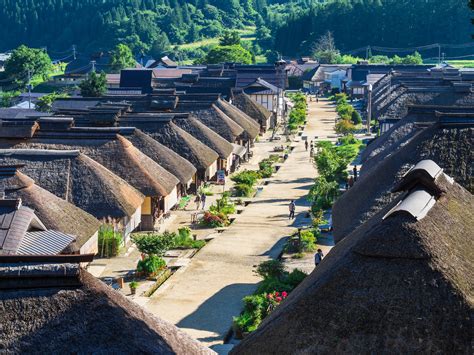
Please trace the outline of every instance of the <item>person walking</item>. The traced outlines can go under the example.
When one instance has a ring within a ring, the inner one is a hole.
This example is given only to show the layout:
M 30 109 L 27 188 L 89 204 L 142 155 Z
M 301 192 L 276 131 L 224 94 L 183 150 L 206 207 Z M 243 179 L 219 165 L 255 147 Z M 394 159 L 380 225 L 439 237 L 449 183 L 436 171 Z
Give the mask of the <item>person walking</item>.
M 200 210 L 199 209 L 201 202 L 201 198 L 199 192 L 196 195 L 196 196 L 194 200 L 194 201 L 196 205 L 196 210 Z
M 307 152 L 308 150 L 308 148 L 309 144 L 307 139 L 305 142 L 305 148 Z
M 202 210 L 204 210 L 205 209 L 206 199 L 207 198 L 205 194 L 203 193 L 201 194 Z
M 358 172 L 356 164 L 355 166 L 354 164 L 353 168 L 354 182 L 356 182 L 358 177 Z
M 324 255 L 321 249 L 318 249 L 316 254 L 315 255 L 315 265 L 316 267 L 319 266 L 319 265 L 324 257 Z
M 310 162 L 314 161 L 313 160 L 314 154 L 314 148 L 315 147 L 311 146 L 310 153 Z
M 289 218 L 290 220 L 295 218 L 295 212 L 296 206 L 294 200 L 291 200 L 290 204 L 289 205 Z

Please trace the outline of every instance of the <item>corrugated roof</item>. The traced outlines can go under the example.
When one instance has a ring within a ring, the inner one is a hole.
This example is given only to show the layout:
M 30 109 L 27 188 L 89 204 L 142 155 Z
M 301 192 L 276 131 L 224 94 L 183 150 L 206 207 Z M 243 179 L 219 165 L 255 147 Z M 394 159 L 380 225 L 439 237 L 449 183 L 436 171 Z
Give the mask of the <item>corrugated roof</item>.
M 51 230 L 45 231 L 27 232 L 24 236 L 17 250 L 17 254 L 22 255 L 53 255 L 58 254 L 66 248 L 70 244 L 75 241 L 75 237 L 71 235 Z

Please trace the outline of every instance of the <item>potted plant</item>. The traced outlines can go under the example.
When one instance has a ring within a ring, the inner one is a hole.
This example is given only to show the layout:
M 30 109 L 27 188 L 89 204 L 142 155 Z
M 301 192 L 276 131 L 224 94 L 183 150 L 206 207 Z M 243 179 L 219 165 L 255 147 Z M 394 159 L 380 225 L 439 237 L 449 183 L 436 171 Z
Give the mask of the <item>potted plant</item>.
M 135 295 L 136 294 L 136 290 L 138 286 L 138 282 L 134 281 L 133 281 L 129 283 L 130 290 L 132 295 Z

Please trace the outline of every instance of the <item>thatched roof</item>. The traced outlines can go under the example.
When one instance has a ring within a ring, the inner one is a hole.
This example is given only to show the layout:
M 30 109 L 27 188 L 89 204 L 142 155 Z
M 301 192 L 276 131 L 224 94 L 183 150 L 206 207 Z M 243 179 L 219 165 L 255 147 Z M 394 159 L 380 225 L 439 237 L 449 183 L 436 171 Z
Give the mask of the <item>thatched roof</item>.
M 335 203 L 332 210 L 334 234 L 335 241 L 339 241 L 393 200 L 395 195 L 389 193 L 410 167 L 420 160 L 431 159 L 440 166 L 461 185 L 470 191 L 474 191 L 472 151 L 473 147 L 473 126 L 445 126 L 438 123 L 417 133 L 408 143 L 382 161 L 367 174 L 363 174 L 353 187 L 343 194 Z
M 16 148 L 66 150 L 78 150 L 104 166 L 123 179 L 146 196 L 167 196 L 179 182 L 178 179 L 136 148 L 132 143 L 120 135 L 121 128 L 90 128 L 76 127 L 69 130 L 61 131 L 39 131 L 34 138 L 23 143 L 13 146 Z
M 0 190 L 5 191 L 5 198 L 10 199 L 21 199 L 23 205 L 32 209 L 41 221 L 48 229 L 57 231 L 75 236 L 78 247 L 80 247 L 86 242 L 98 231 L 100 224 L 98 220 L 88 213 L 35 184 L 34 180 L 18 171 L 16 167 L 8 166 L 2 166 L 0 169 Z
M 210 350 L 204 347 L 176 327 L 145 311 L 141 307 L 95 278 L 75 263 L 69 263 L 59 260 L 13 263 L 1 259 L 0 274 L 3 280 L 0 284 L 0 307 L 2 314 L 0 325 L 2 332 L 0 339 L 0 347 L 14 353 L 97 353 L 108 354 L 131 353 L 166 354 L 215 354 Z
M 470 231 L 474 230 L 474 200 L 472 195 L 456 183 L 451 185 L 445 178 L 439 182 L 444 193 L 435 197 L 425 217 L 417 219 L 405 212 L 399 212 L 384 216 L 399 202 L 404 203 L 415 193 L 431 195 L 423 190 L 416 190 L 408 194 L 404 200 L 398 199 L 386 207 L 332 249 L 322 262 L 261 325 L 258 330 L 242 341 L 230 354 L 280 354 L 385 353 L 448 353 L 467 354 L 472 352 L 472 341 L 474 286 L 474 245 Z
M 226 159 L 232 154 L 233 150 L 232 144 L 212 130 L 199 121 L 197 118 L 192 115 L 188 116 L 175 116 L 173 122 L 178 126 L 209 147 L 218 153 L 221 159 Z
M 191 181 L 193 176 L 196 172 L 196 168 L 188 161 L 172 150 L 162 144 L 155 139 L 138 129 L 134 129 L 132 134 L 123 134 L 126 138 L 132 142 L 134 146 L 176 177 L 182 184 L 186 184 Z
M 192 114 L 205 125 L 230 142 L 233 143 L 244 134 L 245 130 L 228 116 L 212 102 L 205 103 L 185 102 L 180 100 L 180 104 L 178 108 L 178 112 L 188 112 Z
M 23 149 L 0 149 L 0 165 L 13 165 L 20 164 L 25 165 L 21 171 L 33 179 L 38 185 L 100 219 L 109 217 L 120 218 L 132 216 L 143 202 L 144 196 L 125 181 L 97 162 L 76 150 Z
M 234 105 L 243 112 L 256 121 L 262 126 L 273 114 L 263 106 L 259 104 L 248 96 L 248 95 L 242 92 L 238 93 L 234 92 L 232 103 Z
M 474 107 L 451 106 L 416 105 L 408 107 L 408 115 L 393 125 L 389 130 L 369 144 L 362 153 L 362 160 L 364 165 L 363 174 L 368 173 L 387 157 L 402 147 L 408 142 L 422 129 L 428 125 L 436 122 L 436 112 L 443 113 L 454 113 L 458 112 L 467 113 L 474 113 Z
M 373 114 L 378 120 L 389 118 L 400 119 L 404 117 L 408 114 L 408 107 L 411 105 L 430 105 L 453 106 L 474 106 L 474 93 L 468 92 L 456 92 L 454 88 L 447 86 L 410 87 L 404 86 L 398 87 L 374 106 Z
M 220 99 L 214 104 L 241 127 L 244 128 L 246 137 L 253 140 L 257 137 L 260 132 L 260 124 L 255 121 L 245 113 L 235 106 L 226 101 Z
M 131 114 L 121 117 L 120 124 L 131 125 L 138 128 L 175 152 L 190 162 L 197 170 L 205 170 L 217 160 L 219 156 L 216 152 L 195 138 L 172 122 L 173 115 L 163 115 L 151 113 L 149 114 Z

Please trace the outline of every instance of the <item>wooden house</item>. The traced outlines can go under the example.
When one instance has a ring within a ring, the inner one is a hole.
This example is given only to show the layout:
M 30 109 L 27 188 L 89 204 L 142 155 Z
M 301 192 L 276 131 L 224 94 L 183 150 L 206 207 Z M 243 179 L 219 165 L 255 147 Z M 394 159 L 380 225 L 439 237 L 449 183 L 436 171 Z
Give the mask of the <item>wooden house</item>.
M 177 178 L 140 151 L 120 133 L 127 130 L 126 128 L 92 128 L 72 127 L 74 119 L 68 118 L 39 119 L 40 129 L 33 138 L 14 146 L 15 148 L 66 150 L 78 150 L 104 166 L 142 193 L 145 197 L 142 214 L 136 216 L 134 226 L 138 226 L 141 220 L 145 221 L 141 228 L 146 230 L 153 229 L 154 224 L 162 215 L 170 210 L 177 203 L 178 186 L 179 182 Z
M 0 348 L 16 353 L 41 353 L 45 354 L 60 353 L 100 353 L 105 354 L 134 353 L 193 355 L 205 355 L 214 353 L 173 325 L 151 314 L 134 302 L 94 277 L 80 266 L 93 260 L 91 255 L 78 256 L 0 256 L 0 309 L 2 309 L 0 343 Z
M 80 209 L 64 199 L 60 198 L 36 184 L 34 180 L 19 171 L 19 166 L 13 165 L 0 165 L 0 188 L 6 200 L 22 200 L 21 206 L 28 208 L 33 212 L 26 212 L 32 222 L 36 216 L 41 223 L 35 223 L 26 232 L 35 230 L 40 231 L 57 231 L 59 235 L 50 234 L 30 235 L 29 242 L 34 243 L 35 248 L 29 248 L 25 243 L 24 250 L 34 254 L 57 251 L 65 253 L 79 253 L 84 254 L 91 253 L 95 254 L 98 250 L 98 231 L 101 223 L 90 214 Z M 73 243 L 63 243 L 68 240 L 68 236 L 73 236 Z M 40 241 L 47 243 L 41 247 Z
M 141 208 L 146 197 L 128 183 L 105 167 L 78 150 L 35 149 L 26 144 L 27 149 L 13 149 L 25 146 L 24 142 L 10 140 L 6 141 L 2 140 L 0 146 L 11 149 L 0 149 L 0 164 L 7 165 L 21 165 L 24 173 L 35 181 L 38 185 L 62 199 L 85 211 L 105 223 L 112 222 L 123 233 L 126 240 L 131 232 L 136 229 L 141 220 Z

